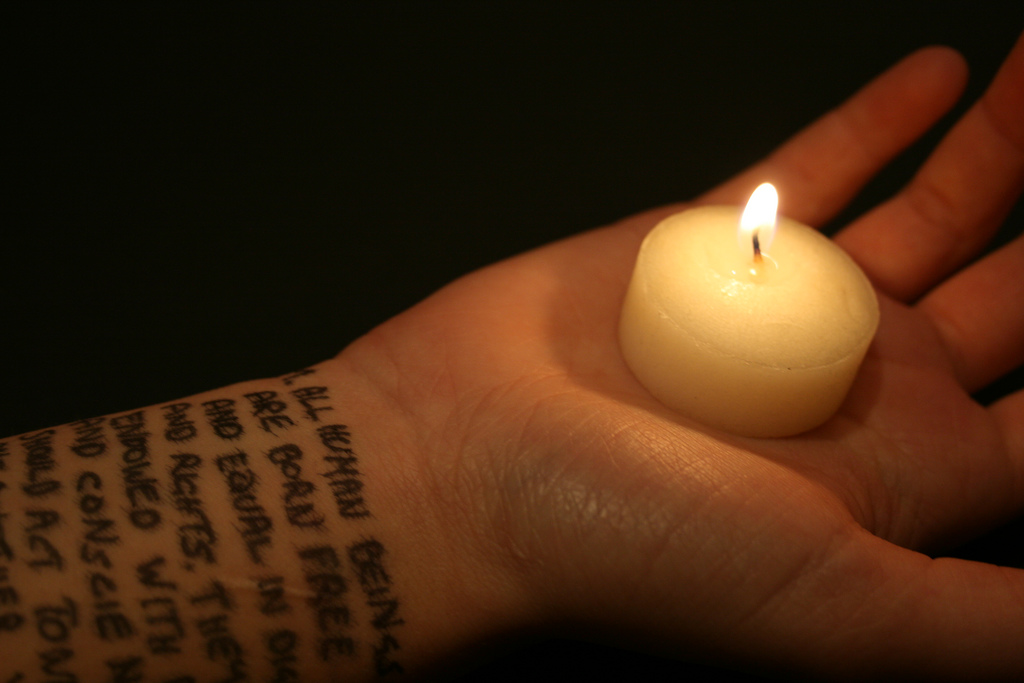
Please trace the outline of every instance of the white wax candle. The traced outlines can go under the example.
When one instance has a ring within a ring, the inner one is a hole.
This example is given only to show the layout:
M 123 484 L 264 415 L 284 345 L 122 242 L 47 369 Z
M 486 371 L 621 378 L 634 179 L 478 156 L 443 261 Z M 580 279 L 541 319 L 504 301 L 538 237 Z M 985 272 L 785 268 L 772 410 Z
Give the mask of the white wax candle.
M 667 218 L 649 234 L 642 245 L 624 303 L 620 325 L 620 341 L 625 360 L 641 383 L 662 403 L 708 425 L 746 436 L 788 436 L 808 430 L 827 420 L 842 403 L 878 325 L 878 303 L 868 279 L 846 253 L 814 229 L 782 218 L 762 261 L 755 261 L 753 248 L 743 250 L 737 238 L 739 207 L 699 207 Z

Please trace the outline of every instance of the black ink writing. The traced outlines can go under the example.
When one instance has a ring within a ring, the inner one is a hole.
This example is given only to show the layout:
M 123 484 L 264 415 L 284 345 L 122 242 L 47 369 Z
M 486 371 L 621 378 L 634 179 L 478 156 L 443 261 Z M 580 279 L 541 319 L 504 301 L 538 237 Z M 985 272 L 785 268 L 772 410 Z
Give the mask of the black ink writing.
M 61 483 L 49 475 L 57 467 L 53 455 L 53 437 L 56 432 L 52 428 L 34 434 L 24 435 L 20 437 L 25 454 L 25 463 L 27 470 L 27 483 L 22 485 L 23 492 L 30 497 L 39 498 L 55 493 L 61 489 Z
M 35 608 L 34 613 L 37 631 L 40 637 L 48 643 L 55 644 L 66 642 L 71 634 L 71 630 L 78 626 L 78 606 L 71 598 L 64 597 L 59 605 L 43 605 Z
M 25 623 L 25 618 L 19 609 L 21 601 L 19 592 L 10 583 L 8 565 L 0 565 L 0 633 L 16 631 Z M 6 525 L 7 513 L 0 513 L 0 559 L 10 561 L 14 559 L 14 553 L 12 548 L 6 540 Z M 0 482 L 0 494 L 7 488 L 5 482 Z M 5 469 L 4 461 L 0 458 L 0 470 Z M 0 444 L 4 449 L 3 454 L 6 458 L 6 444 Z
M 182 553 L 190 560 L 201 560 L 208 564 L 214 564 L 216 560 L 214 550 L 217 540 L 217 536 L 207 515 L 199 495 L 198 483 L 202 461 L 196 454 L 180 453 L 171 456 L 173 463 L 171 470 L 171 494 L 174 507 L 186 518 L 178 525 L 178 540 Z
M 144 675 L 142 671 L 143 659 L 137 656 L 107 660 L 106 663 L 110 671 L 110 680 L 114 683 L 138 683 L 144 680 Z
M 347 634 L 350 621 L 350 612 L 344 601 L 347 585 L 343 577 L 340 558 L 332 547 L 327 545 L 305 547 L 298 552 L 305 580 L 313 595 L 306 600 L 314 612 L 317 629 L 320 634 L 317 650 L 318 654 L 323 661 L 329 661 L 337 655 L 352 656 L 355 652 L 355 641 Z
M 6 522 L 8 515 L 7 513 L 0 513 L 0 559 L 10 561 L 14 559 L 14 552 L 7 540 L 6 533 Z
M 362 494 L 363 484 L 357 467 L 358 463 L 356 455 L 350 445 L 351 436 L 345 425 L 327 425 L 316 429 L 322 443 L 331 453 L 323 458 L 331 468 L 321 476 L 326 478 L 336 504 L 338 512 L 343 518 L 362 518 L 371 516 Z
M 235 411 L 235 401 L 231 399 L 217 399 L 203 403 L 206 417 L 215 434 L 219 437 L 226 440 L 235 440 L 241 437 L 244 431 Z
M 29 551 L 27 561 L 28 566 L 37 571 L 46 568 L 51 568 L 60 571 L 64 569 L 64 559 L 58 548 L 59 542 L 55 544 L 49 536 L 50 531 L 60 523 L 60 515 L 56 511 L 47 509 L 28 509 L 26 513 L 26 544 Z
M 165 569 L 166 561 L 163 556 L 156 556 L 148 561 L 139 564 L 136 568 L 136 574 L 139 582 L 144 586 L 151 589 L 159 589 L 177 590 L 177 584 L 167 579 L 163 573 Z
M 244 651 L 238 641 L 232 634 L 229 628 L 228 615 L 224 614 L 212 616 L 197 620 L 197 625 L 200 635 L 204 638 L 206 657 L 213 662 L 222 662 L 228 667 L 229 677 L 221 680 L 226 682 L 231 681 L 244 681 L 248 679 L 244 657 Z
M 45 681 L 77 681 L 77 676 L 70 670 L 57 668 L 73 659 L 73 651 L 64 645 L 70 637 L 72 630 L 78 626 L 78 608 L 76 602 L 65 596 L 60 604 L 39 606 L 34 611 L 37 632 L 42 639 L 54 646 L 39 653 L 42 670 L 46 677 Z
M 377 633 L 377 641 L 373 646 L 375 669 L 379 676 L 394 673 L 403 673 L 403 668 L 392 656 L 392 652 L 398 649 L 398 642 L 392 632 L 393 628 L 404 624 L 404 620 L 399 616 L 399 602 L 391 593 L 392 581 L 384 566 L 385 548 L 378 540 L 370 538 L 352 545 L 348 550 L 348 557 L 372 614 L 371 625 Z
M 25 511 L 28 522 L 25 530 L 29 533 L 49 529 L 60 523 L 60 517 L 59 513 L 53 510 L 45 509 L 30 509 Z
M 6 531 L 6 521 L 8 517 L 8 513 L 0 513 L 0 559 L 10 561 L 14 559 L 14 552 L 7 540 Z M 4 487 L 0 483 L 0 491 Z
M 28 560 L 28 565 L 33 569 L 37 571 L 46 568 L 51 568 L 62 572 L 64 565 L 63 557 L 58 548 L 45 537 L 37 534 L 27 536 L 27 542 L 28 548 L 33 557 Z
M 46 676 L 42 680 L 46 683 L 77 683 L 78 679 L 76 674 L 66 669 L 57 668 L 73 658 L 73 652 L 70 648 L 62 647 L 54 647 L 38 653 L 40 658 L 41 671 Z
M 105 515 L 106 500 L 103 491 L 103 483 L 101 477 L 93 472 L 85 471 L 76 479 L 77 504 L 81 521 L 87 530 L 80 548 L 80 558 L 87 564 L 111 570 L 112 564 L 106 548 L 118 545 L 120 540 L 114 521 Z
M 191 604 L 195 606 L 212 605 L 220 607 L 223 610 L 232 610 L 234 605 L 230 595 L 222 583 L 216 580 L 212 580 L 207 590 L 203 592 L 192 596 L 190 599 Z
M 283 412 L 287 409 L 287 404 L 278 398 L 277 392 L 268 390 L 245 394 L 245 398 L 252 404 L 252 413 L 259 423 L 261 428 L 268 433 L 276 433 L 275 430 L 283 430 L 295 425 L 294 421 Z
M 229 495 L 239 523 L 238 529 L 251 559 L 258 564 L 263 564 L 263 550 L 271 545 L 272 520 L 258 501 L 257 496 L 259 480 L 255 472 L 249 467 L 247 455 L 241 451 L 217 457 L 217 466 L 227 483 Z
M 323 526 L 324 517 L 314 506 L 315 484 L 303 477 L 302 466 L 303 453 L 295 444 L 286 444 L 274 448 L 267 452 L 267 457 L 280 471 L 284 477 L 282 494 L 287 520 L 291 525 L 302 528 L 314 527 L 319 528 Z
M 135 632 L 134 626 L 122 610 L 120 602 L 117 598 L 118 587 L 113 578 L 102 572 L 96 571 L 89 574 L 90 593 L 93 599 L 92 613 L 96 631 L 102 639 L 108 641 L 124 639 L 133 636 Z
M 185 634 L 184 626 L 180 616 L 174 596 L 178 588 L 177 583 L 169 579 L 165 573 L 167 563 L 163 556 L 158 555 L 136 566 L 136 574 L 139 584 L 146 589 L 147 597 L 140 600 L 143 616 L 143 621 L 147 627 L 145 639 L 147 647 L 152 655 L 169 655 L 181 653 L 181 641 Z
M 135 527 L 145 530 L 152 530 L 159 526 L 161 521 L 161 514 L 153 505 L 160 503 L 160 495 L 156 479 L 149 475 L 152 467 L 151 455 L 148 442 L 150 435 L 146 428 L 144 411 L 138 411 L 112 418 L 110 424 L 124 450 L 122 454 L 122 473 L 125 491 L 130 506 L 129 519 Z
M 7 541 L 6 530 L 6 521 L 8 517 L 8 513 L 0 512 L 0 559 L 10 561 L 14 559 L 14 553 L 12 548 Z M 0 481 L 0 494 L 3 494 L 7 487 L 3 481 Z M 0 506 L 0 510 L 3 510 L 2 506 Z
M 283 376 L 282 379 L 286 386 L 291 386 L 297 380 L 302 377 L 311 375 L 316 373 L 315 368 L 305 368 Z
M 79 552 L 80 559 L 91 569 L 87 574 L 92 604 L 91 612 L 96 632 L 106 641 L 130 638 L 135 632 L 135 628 L 123 611 L 118 595 L 118 585 L 110 573 L 112 562 L 107 549 L 119 544 L 120 540 L 114 521 L 105 515 L 107 505 L 101 476 L 93 472 L 85 471 L 76 480 L 77 506 L 81 521 L 86 530 Z
M 298 402 L 303 409 L 303 414 L 310 420 L 314 422 L 320 422 L 319 412 L 334 410 L 329 404 L 330 400 L 327 388 L 322 386 L 306 387 L 298 388 L 290 392 L 292 397 Z
M 296 655 L 298 644 L 298 635 L 293 631 L 286 628 L 269 633 L 266 637 L 265 642 L 267 653 L 267 657 L 270 662 L 273 674 L 269 680 L 273 683 L 288 683 L 300 681 L 297 669 L 298 659 Z
M 257 586 L 260 597 L 259 609 L 262 614 L 272 616 L 290 612 L 291 608 L 285 597 L 284 578 L 280 576 L 273 576 L 257 579 Z
M 229 678 L 220 680 L 237 681 L 248 680 L 244 655 L 244 651 L 230 629 L 228 612 L 233 608 L 233 602 L 225 587 L 219 581 L 213 580 L 206 592 L 191 597 L 191 604 L 208 613 L 196 619 L 196 626 L 203 640 L 206 657 L 211 661 L 224 663 L 228 670 Z
M 347 426 L 338 424 L 323 426 L 317 429 L 317 433 L 324 445 L 333 452 L 345 452 L 347 448 L 351 445 L 351 434 L 348 430 Z
M 149 627 L 146 634 L 146 643 L 151 655 L 172 655 L 181 653 L 181 641 L 185 634 L 184 625 L 179 614 L 175 600 L 168 596 L 140 599 L 144 623 Z
M 349 548 L 348 555 L 357 576 L 358 581 L 374 614 L 372 622 L 374 628 L 382 630 L 403 624 L 403 620 L 397 617 L 398 602 L 390 596 L 392 582 L 383 565 L 385 550 L 382 544 L 373 538 L 353 545 Z
M 94 458 L 103 455 L 107 450 L 108 444 L 103 427 L 107 419 L 103 417 L 84 419 L 71 423 L 75 435 L 75 439 L 71 446 L 71 451 L 81 458 Z
M 197 429 L 195 423 L 189 416 L 188 411 L 192 404 L 185 402 L 180 402 L 161 407 L 167 425 L 164 432 L 165 439 L 174 443 L 184 443 L 194 438 L 197 434 Z
M 8 632 L 17 630 L 25 623 L 25 618 L 19 609 L 21 602 L 20 595 L 14 587 L 10 585 L 8 567 L 0 565 L 0 632 Z

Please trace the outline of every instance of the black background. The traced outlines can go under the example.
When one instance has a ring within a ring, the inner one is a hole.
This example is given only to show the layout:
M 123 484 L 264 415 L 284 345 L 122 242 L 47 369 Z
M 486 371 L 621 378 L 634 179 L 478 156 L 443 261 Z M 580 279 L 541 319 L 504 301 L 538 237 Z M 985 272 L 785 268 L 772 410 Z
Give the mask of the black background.
M 515 3 L 457 4 L 375 2 L 288 6 L 265 3 L 61 4 L 7 2 L 0 11 L 5 119 L 0 334 L 4 378 L 0 433 L 9 434 L 160 402 L 246 379 L 281 374 L 331 356 L 359 335 L 465 272 L 531 247 L 658 205 L 691 197 L 752 163 L 891 63 L 920 46 L 941 43 L 961 49 L 973 67 L 968 99 L 977 96 L 1024 26 L 1022 3 Z M 466 680 L 530 680 L 615 675 L 628 681 L 713 677 L 718 673 L 601 647 L 555 642 L 514 653 Z M 904 155 L 864 191 L 838 225 L 898 190 L 937 138 L 934 134 Z M 1020 522 L 957 553 L 1024 567 Z M 1000 239 L 1021 233 L 1024 217 L 1020 202 Z M 995 392 L 1022 386 L 1019 372 Z

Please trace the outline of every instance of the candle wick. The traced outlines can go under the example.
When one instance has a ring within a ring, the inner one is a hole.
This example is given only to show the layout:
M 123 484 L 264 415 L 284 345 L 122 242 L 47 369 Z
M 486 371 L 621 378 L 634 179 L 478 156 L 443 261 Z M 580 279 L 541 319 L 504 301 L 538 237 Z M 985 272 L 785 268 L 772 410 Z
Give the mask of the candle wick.
M 759 231 L 755 230 L 752 234 L 752 238 L 754 254 L 754 259 L 755 263 L 759 263 L 763 261 L 761 251 L 759 237 Z

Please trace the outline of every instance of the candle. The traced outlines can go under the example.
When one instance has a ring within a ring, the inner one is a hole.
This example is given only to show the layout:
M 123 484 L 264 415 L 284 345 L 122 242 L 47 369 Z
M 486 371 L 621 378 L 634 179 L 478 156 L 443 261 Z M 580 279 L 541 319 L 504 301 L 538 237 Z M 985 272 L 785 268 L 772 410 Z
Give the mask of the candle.
M 776 220 L 777 195 L 770 184 L 757 189 L 742 216 L 739 207 L 709 206 L 685 211 L 663 220 L 643 241 L 623 306 L 619 333 L 623 357 L 639 381 L 663 404 L 705 424 L 745 436 L 779 437 L 796 434 L 820 425 L 836 411 L 845 397 L 878 325 L 878 302 L 869 281 L 848 255 L 827 238 L 811 228 L 784 218 Z

